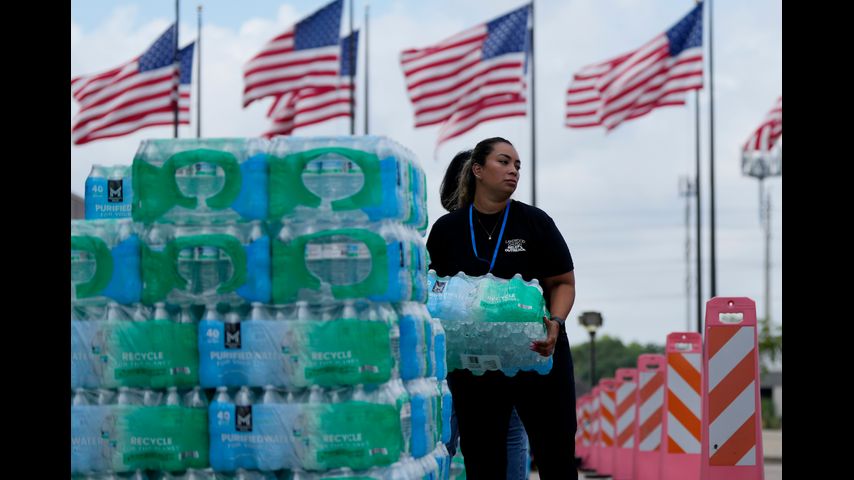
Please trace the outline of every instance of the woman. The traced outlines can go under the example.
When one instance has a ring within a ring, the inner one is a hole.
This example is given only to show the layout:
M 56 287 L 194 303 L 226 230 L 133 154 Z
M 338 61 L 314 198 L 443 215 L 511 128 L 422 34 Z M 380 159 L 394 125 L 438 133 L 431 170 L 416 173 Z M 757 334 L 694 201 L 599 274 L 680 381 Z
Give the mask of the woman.
M 551 317 L 543 319 L 547 334 L 545 339 L 532 342 L 529 348 L 544 356 L 554 355 L 552 371 L 547 375 L 523 371 L 509 378 L 499 371 L 489 371 L 478 377 L 467 370 L 456 370 L 448 375 L 468 478 L 492 480 L 505 478 L 507 474 L 507 435 L 512 413 L 515 409 L 527 432 L 540 476 L 543 480 L 577 478 L 574 462 L 575 398 L 571 355 L 563 322 L 574 304 L 575 291 L 574 266 L 566 244 L 551 218 L 541 210 L 510 198 L 517 188 L 521 164 L 518 154 L 509 141 L 497 137 L 484 140 L 477 144 L 466 161 L 457 160 L 449 166 L 441 187 L 442 204 L 451 212 L 438 219 L 432 228 L 427 243 L 432 268 L 441 276 L 451 276 L 461 271 L 473 277 L 489 274 L 508 279 L 519 272 L 526 281 L 539 279 Z

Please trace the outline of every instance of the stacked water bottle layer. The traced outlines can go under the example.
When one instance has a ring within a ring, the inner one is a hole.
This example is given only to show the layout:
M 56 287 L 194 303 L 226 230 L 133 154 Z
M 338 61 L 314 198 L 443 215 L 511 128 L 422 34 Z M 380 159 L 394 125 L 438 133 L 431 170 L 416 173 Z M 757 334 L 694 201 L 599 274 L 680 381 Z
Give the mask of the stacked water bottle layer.
M 199 387 L 180 391 L 175 387 L 170 387 L 164 392 L 148 389 L 143 390 L 120 387 L 118 391 L 102 389 L 92 390 L 76 389 L 71 404 L 72 472 L 79 473 L 102 472 L 130 472 L 148 470 L 182 471 L 191 468 L 205 468 L 208 464 L 207 399 Z
M 449 370 L 467 369 L 478 376 L 489 370 L 500 370 L 511 377 L 521 370 L 534 371 L 546 375 L 552 368 L 552 359 L 529 350 L 528 346 L 532 341 L 545 339 L 546 333 L 542 317 L 548 316 L 542 291 L 537 280 L 526 282 L 518 274 L 509 280 L 495 277 L 490 274 L 480 277 L 470 277 L 462 273 L 449 277 L 439 277 L 431 269 L 428 275 L 430 295 L 426 306 L 433 317 L 440 319 L 447 335 L 447 358 Z

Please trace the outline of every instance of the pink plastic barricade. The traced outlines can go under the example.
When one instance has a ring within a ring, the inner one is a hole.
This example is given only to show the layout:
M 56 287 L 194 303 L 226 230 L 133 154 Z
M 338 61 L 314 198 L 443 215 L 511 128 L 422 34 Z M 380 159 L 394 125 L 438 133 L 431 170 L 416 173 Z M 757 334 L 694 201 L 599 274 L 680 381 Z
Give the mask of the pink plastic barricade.
M 614 474 L 614 480 L 632 480 L 634 465 L 634 442 L 638 380 L 637 369 L 617 369 L 615 378 L 621 382 L 616 395 L 616 452 Z
M 600 439 L 601 449 L 598 473 L 608 475 L 613 475 L 614 471 L 614 463 L 616 452 L 615 444 L 616 434 L 616 393 L 620 382 L 613 378 L 606 378 L 599 381 L 600 389 Z
M 700 472 L 701 428 L 702 407 L 701 396 L 702 358 L 702 336 L 695 332 L 675 332 L 668 335 L 665 354 L 667 358 L 666 389 L 664 400 L 663 435 L 665 442 L 661 450 L 662 460 L 662 471 L 661 480 L 699 480 Z
M 575 405 L 576 423 L 576 429 L 574 442 L 574 446 L 575 456 L 579 459 L 581 455 L 582 445 L 583 429 L 582 425 L 583 409 L 583 397 L 577 397 Z
M 588 407 L 590 402 L 590 395 L 584 395 L 578 398 L 576 411 L 577 417 L 576 450 L 576 455 L 581 461 L 581 465 L 583 468 L 588 461 L 590 443 L 590 426 L 589 411 Z
M 702 423 L 701 480 L 762 480 L 764 476 L 764 457 L 762 444 L 757 325 L 755 304 L 749 297 L 728 298 L 716 297 L 707 302 L 705 320 L 705 347 L 703 351 L 703 404 Z
M 635 464 L 634 469 L 634 480 L 659 480 L 660 472 L 660 448 L 662 436 L 663 403 L 666 365 L 666 359 L 664 355 L 652 354 L 641 354 L 638 359 L 638 373 L 637 406 L 634 451 Z
M 591 430 L 590 465 L 591 469 L 598 471 L 600 467 L 601 448 L 600 441 L 600 434 L 601 430 L 600 419 L 600 397 L 601 387 L 597 386 L 592 389 L 591 406 Z

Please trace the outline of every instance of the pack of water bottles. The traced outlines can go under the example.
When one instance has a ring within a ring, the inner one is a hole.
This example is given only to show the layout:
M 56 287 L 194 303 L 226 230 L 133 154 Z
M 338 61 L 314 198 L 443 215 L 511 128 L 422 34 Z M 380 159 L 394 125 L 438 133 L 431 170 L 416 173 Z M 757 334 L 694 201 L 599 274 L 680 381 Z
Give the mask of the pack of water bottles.
M 103 305 L 78 305 L 71 308 L 71 388 L 103 388 L 134 387 L 142 388 L 191 387 L 198 384 L 198 367 L 197 332 L 195 315 L 190 308 L 166 310 L 166 304 L 158 304 L 153 308 L 142 305 L 124 306 L 114 303 Z
M 439 277 L 432 269 L 427 275 L 430 291 L 427 307 L 432 317 L 440 319 L 446 333 L 448 370 L 467 369 L 478 376 L 490 370 L 500 370 L 511 377 L 521 370 L 534 371 L 546 375 L 552 368 L 552 357 L 543 357 L 527 348 L 532 341 L 545 339 L 546 333 L 543 317 L 548 317 L 541 288 L 535 278 L 532 282 L 525 282 L 519 274 L 508 280 L 495 277 L 490 274 L 479 277 L 470 277 L 462 273 L 449 277 Z
M 305 302 L 269 307 L 259 303 L 234 307 L 212 304 L 207 307 L 198 329 L 201 385 L 205 388 L 276 385 L 284 388 L 327 387 L 385 383 L 397 377 L 405 381 L 423 377 L 445 378 L 445 336 L 441 324 L 430 317 L 423 304 L 407 303 L 394 305 L 363 300 L 350 300 L 342 302 L 313 304 Z
M 216 222 L 263 220 L 268 216 L 268 165 L 267 158 L 268 142 L 262 139 L 227 138 L 223 139 L 166 139 L 146 140 L 142 142 L 133 160 L 133 217 L 135 221 L 145 223 L 206 224 Z
M 390 220 L 424 231 L 427 225 L 426 204 L 426 177 L 409 150 L 388 138 L 375 136 L 355 137 L 276 137 L 270 147 L 270 213 L 272 218 L 340 218 L 342 213 L 351 219 L 363 222 Z
M 251 471 L 240 469 L 234 472 L 215 472 L 212 468 L 198 469 L 189 468 L 183 471 L 177 472 L 147 471 L 139 469 L 133 472 L 123 473 L 94 473 L 83 475 L 72 475 L 72 480 L 195 480 L 291 480 L 295 477 L 292 472 L 285 470 L 277 472 L 269 472 Z
M 213 301 L 237 303 L 244 302 L 260 302 L 269 303 L 271 294 L 270 271 L 270 238 L 262 221 L 235 223 L 199 225 L 176 225 L 155 223 L 144 228 L 141 261 L 143 284 L 142 298 L 145 303 L 167 302 L 177 304 L 204 304 Z
M 85 210 L 85 216 L 86 220 L 132 218 L 132 207 L 133 191 L 130 167 L 119 165 L 111 166 L 93 165 L 85 184 L 84 204 Z
M 104 472 L 131 472 L 149 469 L 169 471 L 181 471 L 190 468 L 206 468 L 208 464 L 208 443 L 207 398 L 199 388 L 180 391 L 172 386 L 165 392 L 153 390 L 140 390 L 121 387 L 117 393 L 113 390 L 91 390 L 77 389 L 72 397 L 71 412 L 71 473 L 80 474 Z
M 215 470 L 230 471 L 240 468 L 268 471 L 283 469 L 325 470 L 346 467 L 360 470 L 394 463 L 409 449 L 411 433 L 411 410 L 408 394 L 400 380 L 377 386 L 359 386 L 354 388 L 326 389 L 315 387 L 305 390 L 284 392 L 270 386 L 258 391 L 246 387 L 230 392 L 224 387 L 219 387 L 210 408 L 211 465 Z
M 315 303 L 357 298 L 364 298 L 378 302 L 425 301 L 427 292 L 426 279 L 423 274 L 426 264 L 426 249 L 420 236 L 415 230 L 390 221 L 367 224 L 347 220 L 307 219 L 284 220 L 281 224 L 272 244 L 273 302 L 277 304 L 307 301 Z
M 307 472 L 295 469 L 287 478 L 291 480 L 341 480 L 345 479 L 362 480 L 395 480 L 406 479 L 429 480 L 446 480 L 450 477 L 451 460 L 444 445 L 438 444 L 430 454 L 419 458 L 406 457 L 395 463 L 386 467 L 376 467 L 362 471 L 355 471 L 347 467 L 323 472 Z
M 140 240 L 133 223 L 129 220 L 71 220 L 71 301 L 77 303 L 103 304 L 110 301 L 126 304 L 138 303 L 141 299 L 142 285 L 140 270 Z

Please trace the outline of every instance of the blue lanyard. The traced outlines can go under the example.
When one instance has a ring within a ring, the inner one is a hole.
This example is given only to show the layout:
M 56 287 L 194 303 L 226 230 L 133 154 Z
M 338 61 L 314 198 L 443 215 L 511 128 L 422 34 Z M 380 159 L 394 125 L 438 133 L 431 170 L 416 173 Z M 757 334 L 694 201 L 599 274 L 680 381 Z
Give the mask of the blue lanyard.
M 490 273 L 494 267 L 498 252 L 501 242 L 509 213 L 510 202 L 508 202 L 505 208 L 505 213 L 503 218 L 502 225 L 493 254 L 488 273 Z M 473 222 L 473 204 L 470 204 L 469 217 L 470 228 L 472 247 L 476 258 L 482 261 L 486 262 L 486 260 L 479 258 L 477 250 L 475 240 Z

